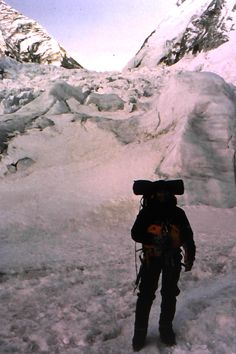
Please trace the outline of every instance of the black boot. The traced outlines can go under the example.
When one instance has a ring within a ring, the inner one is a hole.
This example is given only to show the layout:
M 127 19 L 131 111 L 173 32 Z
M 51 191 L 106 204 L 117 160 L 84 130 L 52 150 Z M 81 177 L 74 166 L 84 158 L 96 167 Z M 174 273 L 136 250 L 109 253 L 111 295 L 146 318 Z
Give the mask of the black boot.
M 159 328 L 161 341 L 168 346 L 171 346 L 176 345 L 176 337 L 171 324 L 167 326 L 160 326 Z
M 137 352 L 141 350 L 144 347 L 146 338 L 147 330 L 140 329 L 135 329 L 134 334 L 132 341 L 133 350 Z

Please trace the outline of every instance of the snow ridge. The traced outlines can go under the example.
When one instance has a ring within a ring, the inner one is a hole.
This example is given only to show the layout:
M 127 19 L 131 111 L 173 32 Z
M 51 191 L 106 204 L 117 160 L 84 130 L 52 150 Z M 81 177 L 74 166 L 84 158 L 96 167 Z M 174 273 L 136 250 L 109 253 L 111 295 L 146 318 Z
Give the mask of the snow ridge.
M 205 52 L 218 47 L 229 40 L 228 32 L 231 31 L 234 25 L 232 17 L 228 17 L 224 19 L 225 8 L 223 6 L 226 1 L 212 1 L 212 2 L 200 17 L 193 17 L 183 34 L 177 40 L 173 40 L 169 48 L 169 53 L 160 60 L 160 64 L 162 62 L 168 65 L 172 65 L 179 61 L 187 53 L 197 54 L 199 52 L 203 51 Z

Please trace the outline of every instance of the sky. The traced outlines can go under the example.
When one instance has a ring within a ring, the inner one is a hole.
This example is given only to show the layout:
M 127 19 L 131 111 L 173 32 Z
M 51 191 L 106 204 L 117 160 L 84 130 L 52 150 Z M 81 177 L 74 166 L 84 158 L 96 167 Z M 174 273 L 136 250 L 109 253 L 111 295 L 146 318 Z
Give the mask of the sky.
M 168 10 L 168 4 L 175 0 L 86 0 L 20 0 L 5 0 L 6 3 L 22 13 L 40 23 L 68 52 L 73 57 L 83 66 L 87 69 L 99 71 L 114 70 L 121 70 L 136 53 L 140 48 L 145 40 L 157 26 L 160 20 Z

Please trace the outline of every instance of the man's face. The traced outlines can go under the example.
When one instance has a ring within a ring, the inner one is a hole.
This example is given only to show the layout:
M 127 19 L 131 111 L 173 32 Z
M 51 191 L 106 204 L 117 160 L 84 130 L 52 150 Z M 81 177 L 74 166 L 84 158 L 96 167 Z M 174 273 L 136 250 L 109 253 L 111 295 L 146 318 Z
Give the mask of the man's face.
M 157 192 L 156 193 L 156 198 L 157 198 L 159 202 L 165 202 L 167 199 L 167 193 L 164 191 L 159 191 Z

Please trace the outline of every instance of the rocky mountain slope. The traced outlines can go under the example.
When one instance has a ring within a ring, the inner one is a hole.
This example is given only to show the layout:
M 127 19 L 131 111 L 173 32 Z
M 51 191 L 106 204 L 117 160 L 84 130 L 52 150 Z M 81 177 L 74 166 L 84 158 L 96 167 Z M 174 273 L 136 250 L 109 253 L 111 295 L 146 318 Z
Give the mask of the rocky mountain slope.
M 81 68 L 81 65 L 75 60 L 67 54 L 66 50 L 61 47 L 56 40 L 49 35 L 45 29 L 36 22 L 23 15 L 9 6 L 4 1 L 0 1 L 0 55 L 6 55 L 20 62 L 31 62 L 43 64 L 51 64 L 68 68 Z
M 170 10 L 168 16 L 158 24 L 157 28 L 153 32 L 144 42 L 140 50 L 128 64 L 127 68 L 150 67 L 155 67 L 161 64 L 168 67 L 173 66 L 179 69 L 190 70 L 207 70 L 214 71 L 221 75 L 226 75 L 230 76 L 230 70 L 232 70 L 232 63 L 235 67 L 234 61 L 236 48 L 234 44 L 236 40 L 235 24 L 236 20 L 236 5 L 234 0 L 186 0 L 177 2 L 177 6 Z M 220 60 L 222 63 L 221 67 L 218 66 Z

